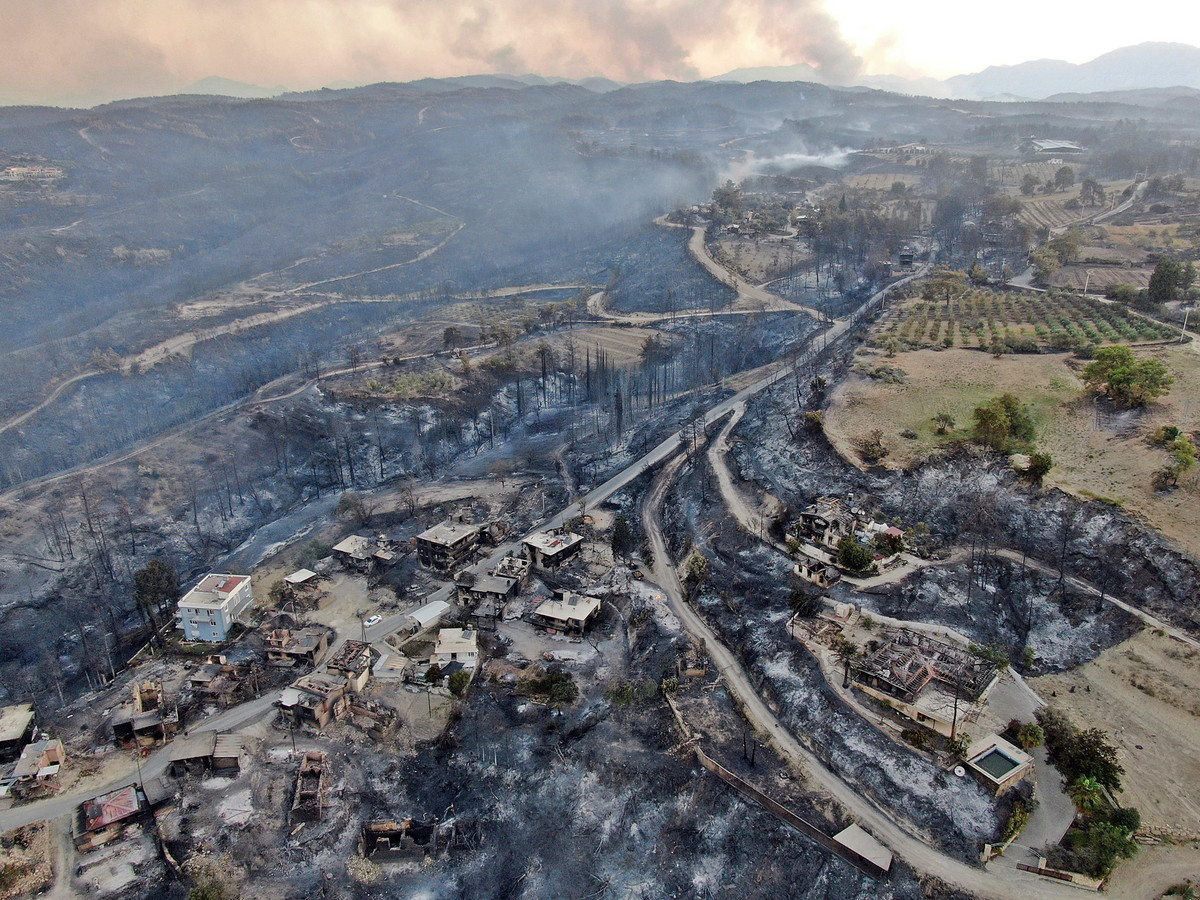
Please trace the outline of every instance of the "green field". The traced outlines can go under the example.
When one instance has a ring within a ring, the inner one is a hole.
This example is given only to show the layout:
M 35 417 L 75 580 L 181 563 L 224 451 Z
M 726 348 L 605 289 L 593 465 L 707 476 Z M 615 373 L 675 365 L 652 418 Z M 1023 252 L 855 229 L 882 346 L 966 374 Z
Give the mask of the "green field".
M 950 347 L 992 349 L 997 340 L 1005 345 L 1007 352 L 1039 352 L 1046 349 L 1067 349 L 1081 345 L 1166 340 L 1178 336 L 1178 329 L 1139 317 L 1120 305 L 1069 294 L 1035 294 L 973 290 L 945 302 L 915 298 L 899 303 L 888 312 L 883 329 L 876 336 L 876 346 L 885 346 L 890 338 L 898 339 L 900 349 L 909 350 L 927 347 Z

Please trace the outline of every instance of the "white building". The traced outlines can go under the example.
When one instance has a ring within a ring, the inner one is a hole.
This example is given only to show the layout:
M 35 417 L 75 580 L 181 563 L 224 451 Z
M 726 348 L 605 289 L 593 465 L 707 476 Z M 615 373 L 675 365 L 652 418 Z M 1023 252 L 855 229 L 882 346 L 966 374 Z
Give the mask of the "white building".
M 474 630 L 455 628 L 444 628 L 439 630 L 432 661 L 444 671 L 451 663 L 457 663 L 464 669 L 472 669 L 476 668 L 478 653 L 477 634 Z
M 239 620 L 253 602 L 253 597 L 250 577 L 224 574 L 209 574 L 178 602 L 180 624 L 186 640 L 219 642 L 225 640 L 232 625 Z

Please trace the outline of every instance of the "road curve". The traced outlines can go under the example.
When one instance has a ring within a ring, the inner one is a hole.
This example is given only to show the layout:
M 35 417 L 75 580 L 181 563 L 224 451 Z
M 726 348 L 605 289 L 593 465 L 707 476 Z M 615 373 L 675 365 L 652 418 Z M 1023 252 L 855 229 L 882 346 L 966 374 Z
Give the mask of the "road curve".
M 1027 900 L 1031 896 L 1042 898 L 1077 898 L 1079 889 L 1054 883 L 1022 873 L 1002 858 L 985 868 L 972 867 L 930 846 L 904 829 L 892 816 L 858 793 L 796 741 L 758 694 L 742 666 L 720 639 L 683 599 L 683 593 L 674 564 L 670 559 L 662 532 L 660 510 L 665 496 L 685 458 L 681 454 L 662 469 L 642 503 L 642 522 L 653 552 L 653 578 L 662 589 L 671 610 L 694 638 L 700 640 L 732 693 L 738 697 L 747 718 L 761 731 L 781 755 L 802 767 L 809 780 L 834 798 L 863 826 L 918 872 L 930 874 L 979 897 L 1001 900 Z

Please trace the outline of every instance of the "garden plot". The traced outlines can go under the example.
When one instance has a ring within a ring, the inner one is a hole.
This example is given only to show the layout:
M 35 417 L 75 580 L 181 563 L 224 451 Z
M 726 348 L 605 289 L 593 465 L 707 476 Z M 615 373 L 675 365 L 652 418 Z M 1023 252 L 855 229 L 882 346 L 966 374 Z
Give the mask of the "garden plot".
M 1122 306 L 1086 297 L 1052 294 L 1003 293 L 983 290 L 967 292 L 946 302 L 914 299 L 893 306 L 876 336 L 883 341 L 895 337 L 904 348 L 953 347 L 992 349 L 998 341 L 1006 346 L 1006 352 L 1034 352 L 1046 348 L 1066 349 L 1079 344 L 1129 343 L 1166 340 L 1180 336 L 1178 329 L 1138 316 Z

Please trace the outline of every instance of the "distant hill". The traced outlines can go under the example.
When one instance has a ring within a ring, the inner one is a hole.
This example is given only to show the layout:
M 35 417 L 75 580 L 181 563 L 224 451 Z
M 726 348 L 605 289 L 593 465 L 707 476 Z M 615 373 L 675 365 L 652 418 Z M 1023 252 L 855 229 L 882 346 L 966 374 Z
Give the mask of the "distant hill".
M 1064 93 L 1081 94 L 1183 86 L 1200 89 L 1200 48 L 1184 44 L 1149 42 L 1115 50 L 1086 63 L 1077 65 L 1060 60 L 1038 60 L 1010 66 L 994 66 L 977 73 L 951 77 L 944 82 L 951 96 L 967 99 L 989 99 L 1006 93 L 1033 99 L 1041 99 Z
M 1062 60 L 1044 59 L 1006 66 L 992 66 L 980 72 L 955 76 L 942 81 L 931 78 L 910 79 L 891 75 L 867 75 L 854 79 L 854 84 L 903 94 L 999 101 L 1039 100 L 1062 94 L 1083 94 L 1180 87 L 1200 89 L 1200 48 L 1178 43 L 1145 43 L 1112 51 L 1084 64 L 1073 64 Z M 712 81 L 746 83 L 758 81 L 831 83 L 819 70 L 808 64 L 740 68 L 715 77 Z
M 177 93 L 199 95 L 231 97 L 245 99 L 259 99 L 279 96 L 287 91 L 286 87 L 278 86 L 271 88 L 267 88 L 257 85 L 237 81 L 217 76 L 211 76 L 200 80 L 182 89 Z

